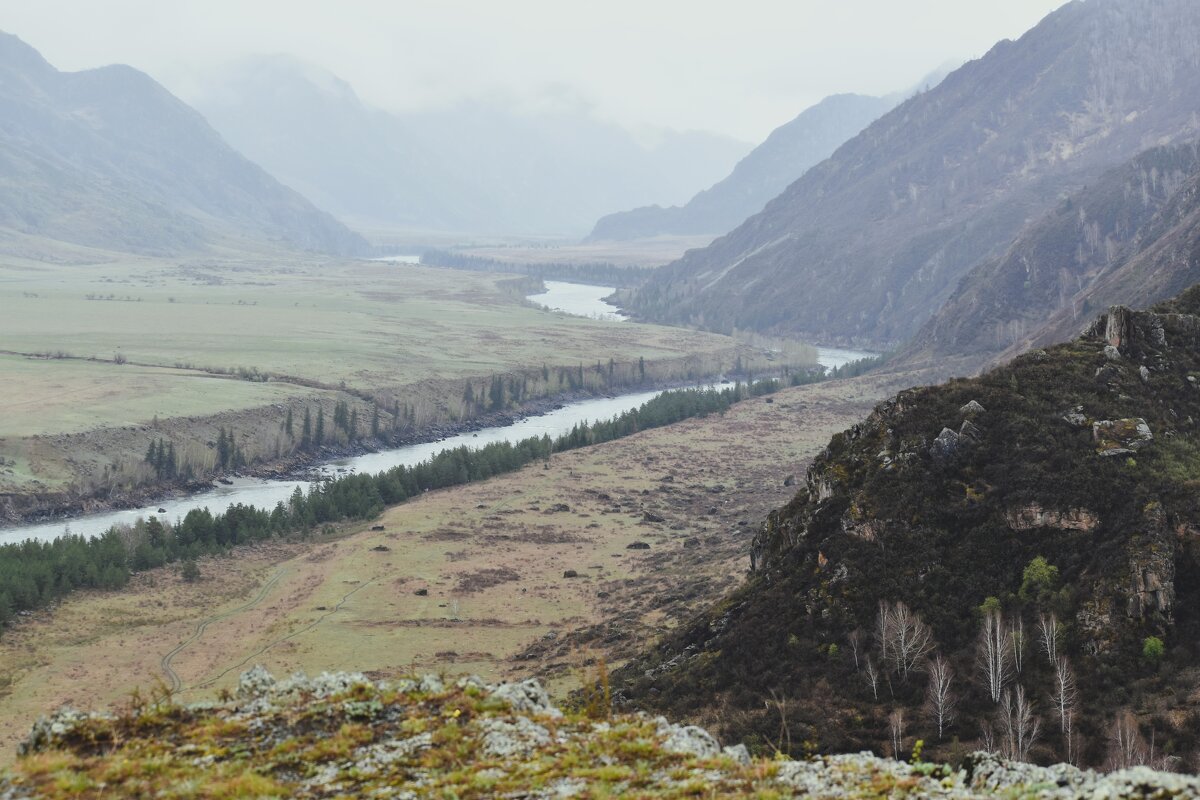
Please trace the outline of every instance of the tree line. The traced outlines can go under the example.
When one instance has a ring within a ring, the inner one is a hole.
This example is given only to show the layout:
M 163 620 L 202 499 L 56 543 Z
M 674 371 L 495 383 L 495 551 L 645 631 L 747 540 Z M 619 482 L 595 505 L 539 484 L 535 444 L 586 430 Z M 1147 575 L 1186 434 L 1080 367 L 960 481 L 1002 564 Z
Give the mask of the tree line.
M 778 390 L 779 381 L 766 381 L 751 385 L 737 383 L 725 388 L 670 390 L 611 420 L 579 425 L 559 438 L 532 437 L 516 442 L 497 442 L 475 450 L 465 446 L 446 450 L 415 466 L 401 466 L 373 475 L 350 475 L 312 484 L 306 493 L 298 487 L 289 500 L 270 509 L 238 504 L 216 515 L 206 509 L 192 510 L 175 524 L 151 517 L 132 526 L 115 526 L 94 539 L 68 533 L 47 542 L 34 540 L 0 546 L 0 630 L 9 623 L 15 613 L 43 608 L 77 589 L 119 589 L 127 583 L 132 573 L 176 562 L 190 562 L 201 556 L 225 552 L 234 547 L 286 535 L 309 535 L 333 523 L 372 519 L 386 507 L 430 491 L 485 479 L 551 458 L 552 454 L 604 442 L 694 417 L 723 412 L 740 400 Z M 156 443 L 146 459 L 152 463 L 169 463 L 171 448 Z M 323 425 L 323 417 L 318 415 L 318 431 Z

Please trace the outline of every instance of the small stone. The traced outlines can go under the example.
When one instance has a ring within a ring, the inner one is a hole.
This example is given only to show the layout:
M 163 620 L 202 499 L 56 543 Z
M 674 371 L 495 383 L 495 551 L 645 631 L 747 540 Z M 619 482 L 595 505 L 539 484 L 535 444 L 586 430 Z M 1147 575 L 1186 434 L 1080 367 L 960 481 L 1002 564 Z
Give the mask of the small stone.
M 739 765 L 746 766 L 750 764 L 751 758 L 745 743 L 732 746 L 727 746 L 722 749 L 723 754 Z
M 959 412 L 965 415 L 972 415 L 985 413 L 985 409 L 977 400 L 972 400 L 960 407 Z

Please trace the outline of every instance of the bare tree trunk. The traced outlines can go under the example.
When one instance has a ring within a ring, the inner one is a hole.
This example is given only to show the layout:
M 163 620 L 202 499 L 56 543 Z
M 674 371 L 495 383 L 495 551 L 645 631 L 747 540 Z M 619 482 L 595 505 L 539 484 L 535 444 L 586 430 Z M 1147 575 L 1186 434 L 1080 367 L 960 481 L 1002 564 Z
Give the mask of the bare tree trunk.
M 847 638 L 853 657 L 856 671 L 860 668 L 860 658 L 859 654 L 863 638 L 863 633 L 861 629 L 855 628 L 848 634 Z
M 939 741 L 943 736 L 945 726 L 954 720 L 957 698 L 951 688 L 953 681 L 953 671 L 943 657 L 939 654 L 927 664 L 929 679 L 926 697 L 926 708 L 932 722 L 936 725 Z
M 865 666 L 863 672 L 864 678 L 872 690 L 874 700 L 878 701 L 878 680 L 879 676 L 874 663 L 869 656 L 865 660 Z
M 1010 627 L 1008 633 L 1011 645 L 1012 659 L 1013 666 L 1018 677 L 1021 674 L 1023 665 L 1023 658 L 1025 647 L 1025 639 L 1023 621 L 1019 616 L 1015 622 Z
M 1108 758 L 1104 767 L 1113 771 L 1147 764 L 1149 757 L 1149 753 L 1134 716 L 1129 710 L 1120 711 L 1110 727 Z
M 907 681 L 909 673 L 917 669 L 933 646 L 932 630 L 926 625 L 918 614 L 913 611 L 902 601 L 889 605 L 881 602 L 877 626 L 881 632 L 881 654 L 891 664 L 892 670 L 898 673 L 903 681 Z
M 894 709 L 889 716 L 889 729 L 891 737 L 892 756 L 895 759 L 899 760 L 904 738 L 904 721 L 902 709 Z
M 1012 658 L 1011 643 L 1002 614 L 998 611 L 992 611 L 985 614 L 977 652 L 977 657 L 982 677 L 990 698 L 997 704 L 1001 701 L 1003 692 L 1012 677 Z
M 1066 761 L 1074 764 L 1075 748 L 1073 724 L 1077 697 L 1076 683 L 1068 659 L 1064 656 L 1059 656 L 1054 663 L 1053 685 L 1051 695 L 1054 711 L 1060 722 L 1060 731 L 1063 737 Z
M 1049 615 L 1043 614 L 1039 616 L 1039 636 L 1041 648 L 1051 665 L 1055 665 L 1058 659 L 1058 641 L 1060 630 L 1059 623 L 1056 615 L 1052 611 Z

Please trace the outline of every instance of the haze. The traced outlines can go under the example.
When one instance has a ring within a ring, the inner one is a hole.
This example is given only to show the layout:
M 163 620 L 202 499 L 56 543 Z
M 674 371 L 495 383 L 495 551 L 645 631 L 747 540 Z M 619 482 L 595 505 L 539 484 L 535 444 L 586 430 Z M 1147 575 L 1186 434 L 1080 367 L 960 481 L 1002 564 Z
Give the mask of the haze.
M 67 71 L 123 62 L 147 71 L 186 98 L 204 71 L 242 56 L 263 53 L 291 53 L 343 77 L 370 103 L 396 112 L 442 108 L 464 100 L 499 98 L 522 107 L 586 107 L 601 119 L 616 122 L 646 136 L 661 128 L 710 130 L 753 142 L 827 94 L 850 91 L 879 95 L 905 88 L 945 62 L 980 56 L 998 39 L 1017 37 L 1059 4 L 1059 0 L 917 0 L 900 4 L 891 0 L 706 2 L 614 0 L 601 6 L 538 0 L 497 3 L 474 0 L 434 3 L 352 0 L 342 3 L 212 0 L 201 2 L 42 0 L 36 3 L 7 1 L 3 16 L 5 28 L 37 46 L 49 60 Z

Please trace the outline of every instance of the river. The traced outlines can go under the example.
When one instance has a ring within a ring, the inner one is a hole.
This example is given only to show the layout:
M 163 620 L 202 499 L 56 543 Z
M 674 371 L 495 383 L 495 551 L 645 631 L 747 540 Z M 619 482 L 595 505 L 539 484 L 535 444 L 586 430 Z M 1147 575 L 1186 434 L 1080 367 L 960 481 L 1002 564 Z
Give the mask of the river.
M 543 415 L 523 418 L 509 425 L 493 427 L 432 442 L 406 446 L 328 462 L 317 469 L 327 475 L 346 474 L 350 472 L 377 473 L 399 465 L 411 466 L 426 460 L 442 450 L 462 446 L 479 447 L 499 441 L 518 441 L 529 437 L 547 435 L 554 437 L 567 433 L 578 424 L 607 419 L 637 407 L 661 393 L 657 390 L 605 398 L 597 398 L 568 403 Z M 0 544 L 18 542 L 28 539 L 50 540 L 68 530 L 76 535 L 97 536 L 116 524 L 133 524 L 137 519 L 155 515 L 170 521 L 179 520 L 191 510 L 207 507 L 214 515 L 237 503 L 269 508 L 290 497 L 297 487 L 307 489 L 309 481 L 236 478 L 229 485 L 217 484 L 210 490 L 144 507 L 86 515 L 63 520 L 0 529 Z M 531 301 L 564 313 L 614 321 L 625 320 L 613 307 L 603 301 L 614 289 L 546 280 L 547 292 L 529 297 Z M 864 352 L 831 348 L 818 348 L 818 361 L 829 368 L 873 354 Z

